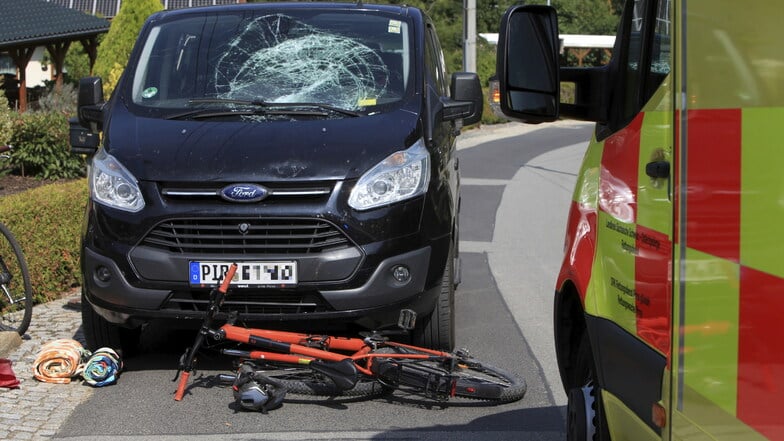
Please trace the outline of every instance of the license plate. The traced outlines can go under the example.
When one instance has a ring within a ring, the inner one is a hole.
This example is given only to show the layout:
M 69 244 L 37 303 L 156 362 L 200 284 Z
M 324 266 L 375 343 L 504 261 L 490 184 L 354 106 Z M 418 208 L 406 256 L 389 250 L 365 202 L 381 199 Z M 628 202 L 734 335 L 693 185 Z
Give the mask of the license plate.
M 297 261 L 264 261 L 262 262 L 237 262 L 238 268 L 231 282 L 231 286 L 242 287 L 268 287 L 293 286 L 297 284 Z M 228 262 L 204 261 L 190 261 L 190 266 L 189 284 L 196 286 L 215 286 L 220 282 L 230 266 Z

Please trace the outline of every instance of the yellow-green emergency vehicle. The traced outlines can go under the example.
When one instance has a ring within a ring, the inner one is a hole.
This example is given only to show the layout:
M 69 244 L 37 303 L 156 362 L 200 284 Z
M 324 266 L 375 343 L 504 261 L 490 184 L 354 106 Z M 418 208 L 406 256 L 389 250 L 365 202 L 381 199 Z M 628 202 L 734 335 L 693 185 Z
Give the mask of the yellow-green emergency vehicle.
M 784 3 L 780 0 L 627 0 L 609 65 L 598 67 L 560 67 L 557 11 L 545 5 L 514 6 L 502 18 L 498 51 L 498 71 L 502 111 L 510 117 L 530 124 L 568 118 L 597 121 L 579 173 L 566 226 L 563 263 L 555 287 L 554 309 L 555 345 L 563 385 L 568 395 L 568 440 L 784 440 L 784 85 Z M 562 100 L 560 92 L 564 82 L 574 87 L 574 99 Z

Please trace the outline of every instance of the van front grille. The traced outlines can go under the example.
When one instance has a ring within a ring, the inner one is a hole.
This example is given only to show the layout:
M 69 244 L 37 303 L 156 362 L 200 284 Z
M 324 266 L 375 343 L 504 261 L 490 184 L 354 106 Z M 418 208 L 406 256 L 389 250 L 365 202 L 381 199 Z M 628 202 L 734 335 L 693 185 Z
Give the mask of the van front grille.
M 232 291 L 220 309 L 224 312 L 236 312 L 240 314 L 294 314 L 324 312 L 332 309 L 316 291 L 267 290 L 240 290 Z M 206 311 L 209 301 L 209 291 L 175 291 L 170 299 L 164 304 L 164 309 L 176 309 L 190 311 Z
M 162 222 L 152 229 L 142 241 L 142 245 L 163 249 L 173 253 L 219 255 L 243 254 L 254 255 L 277 254 L 315 254 L 350 247 L 352 242 L 334 225 L 324 220 L 307 218 L 198 218 L 196 219 L 173 219 Z

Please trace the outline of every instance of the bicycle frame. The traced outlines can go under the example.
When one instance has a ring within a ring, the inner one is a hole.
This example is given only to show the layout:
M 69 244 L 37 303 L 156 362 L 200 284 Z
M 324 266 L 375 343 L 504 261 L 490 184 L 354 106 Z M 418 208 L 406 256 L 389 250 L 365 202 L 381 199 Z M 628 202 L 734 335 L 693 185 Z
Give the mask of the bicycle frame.
M 175 381 L 182 374 L 174 399 L 178 402 L 183 398 L 188 379 L 194 368 L 196 354 L 208 336 L 217 341 L 231 341 L 265 349 L 252 351 L 224 350 L 224 353 L 251 359 L 299 365 L 311 365 L 314 361 L 338 363 L 350 360 L 357 372 L 370 377 L 377 377 L 372 370 L 373 359 L 378 357 L 414 360 L 439 359 L 446 360 L 454 358 L 448 353 L 384 340 L 377 342 L 370 337 L 364 339 L 337 337 L 325 335 L 313 335 L 293 332 L 241 327 L 228 323 L 217 329 L 212 328 L 212 323 L 224 299 L 237 268 L 237 264 L 231 264 L 219 286 L 213 290 L 204 321 L 192 346 L 182 357 Z M 415 354 L 397 353 L 371 354 L 380 343 L 387 347 L 410 348 L 419 352 Z M 315 369 L 315 365 L 310 366 Z
M 410 348 L 427 354 L 401 354 L 392 353 L 374 354 L 368 353 L 375 348 L 364 339 L 304 334 L 292 332 L 240 327 L 229 324 L 220 327 L 216 334 L 220 338 L 269 350 L 245 351 L 233 351 L 232 355 L 242 352 L 246 358 L 294 364 L 306 365 L 315 360 L 338 362 L 348 359 L 352 360 L 359 372 L 368 376 L 376 376 L 371 372 L 370 366 L 374 358 L 427 359 L 451 359 L 452 355 L 445 352 L 418 347 L 390 341 L 385 341 L 383 345 L 389 347 Z M 367 365 L 357 364 L 363 361 L 368 361 Z M 350 354 L 337 353 L 332 351 L 342 351 Z
M 428 397 L 443 401 L 456 396 L 505 402 L 521 399 L 525 395 L 526 385 L 523 379 L 473 359 L 463 351 L 451 353 L 390 341 L 381 333 L 373 332 L 363 338 L 341 337 L 235 326 L 233 313 L 226 324 L 214 328 L 212 324 L 237 269 L 237 264 L 232 264 L 218 287 L 211 292 L 208 310 L 194 342 L 180 360 L 178 375 L 182 374 L 175 396 L 176 401 L 183 399 L 189 375 L 194 368 L 196 354 L 207 338 L 220 342 L 233 342 L 259 349 L 222 349 L 223 354 L 251 360 L 267 361 L 274 367 L 299 366 L 311 371 L 319 378 L 315 384 L 325 378 L 330 385 L 329 391 L 338 394 L 351 390 L 356 392 L 361 379 L 363 385 L 379 383 L 385 387 L 414 389 Z M 399 326 L 404 329 L 412 328 L 415 317 L 410 310 L 402 310 Z M 262 402 L 263 389 L 258 389 L 255 397 L 248 397 L 255 411 L 257 404 Z M 241 371 L 235 379 L 234 388 L 241 386 Z M 265 375 L 262 370 L 253 371 L 263 379 Z M 309 394 L 314 391 L 310 386 L 305 386 L 307 392 L 299 392 Z M 265 384 L 275 385 L 271 377 L 265 380 Z M 292 384 L 307 384 L 293 380 L 289 387 L 298 388 Z M 363 393 L 372 393 L 373 388 L 363 388 Z M 290 369 L 283 369 L 284 376 Z

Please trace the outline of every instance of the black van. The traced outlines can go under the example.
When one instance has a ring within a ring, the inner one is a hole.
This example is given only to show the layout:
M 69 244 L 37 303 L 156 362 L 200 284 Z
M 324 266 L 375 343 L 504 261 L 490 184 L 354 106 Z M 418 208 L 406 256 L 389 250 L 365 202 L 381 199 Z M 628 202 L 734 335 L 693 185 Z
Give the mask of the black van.
M 410 340 L 430 347 L 450 349 L 454 346 L 454 289 L 459 281 L 458 239 L 459 171 L 454 140 L 462 126 L 481 119 L 482 93 L 475 73 L 455 73 L 447 80 L 442 51 L 432 22 L 421 10 L 412 7 L 298 2 L 285 4 L 264 3 L 167 11 L 152 14 L 142 29 L 126 69 L 110 99 L 104 103 L 100 78 L 82 78 L 79 93 L 79 117 L 71 135 L 73 151 L 92 154 L 88 177 L 91 193 L 82 237 L 83 323 L 88 347 L 135 348 L 143 325 L 153 319 L 194 319 L 202 316 L 209 292 L 232 261 L 240 267 L 224 309 L 238 311 L 245 321 L 312 331 L 335 327 L 381 329 L 397 324 L 401 311 L 417 313 Z M 102 130 L 102 148 L 95 142 Z

